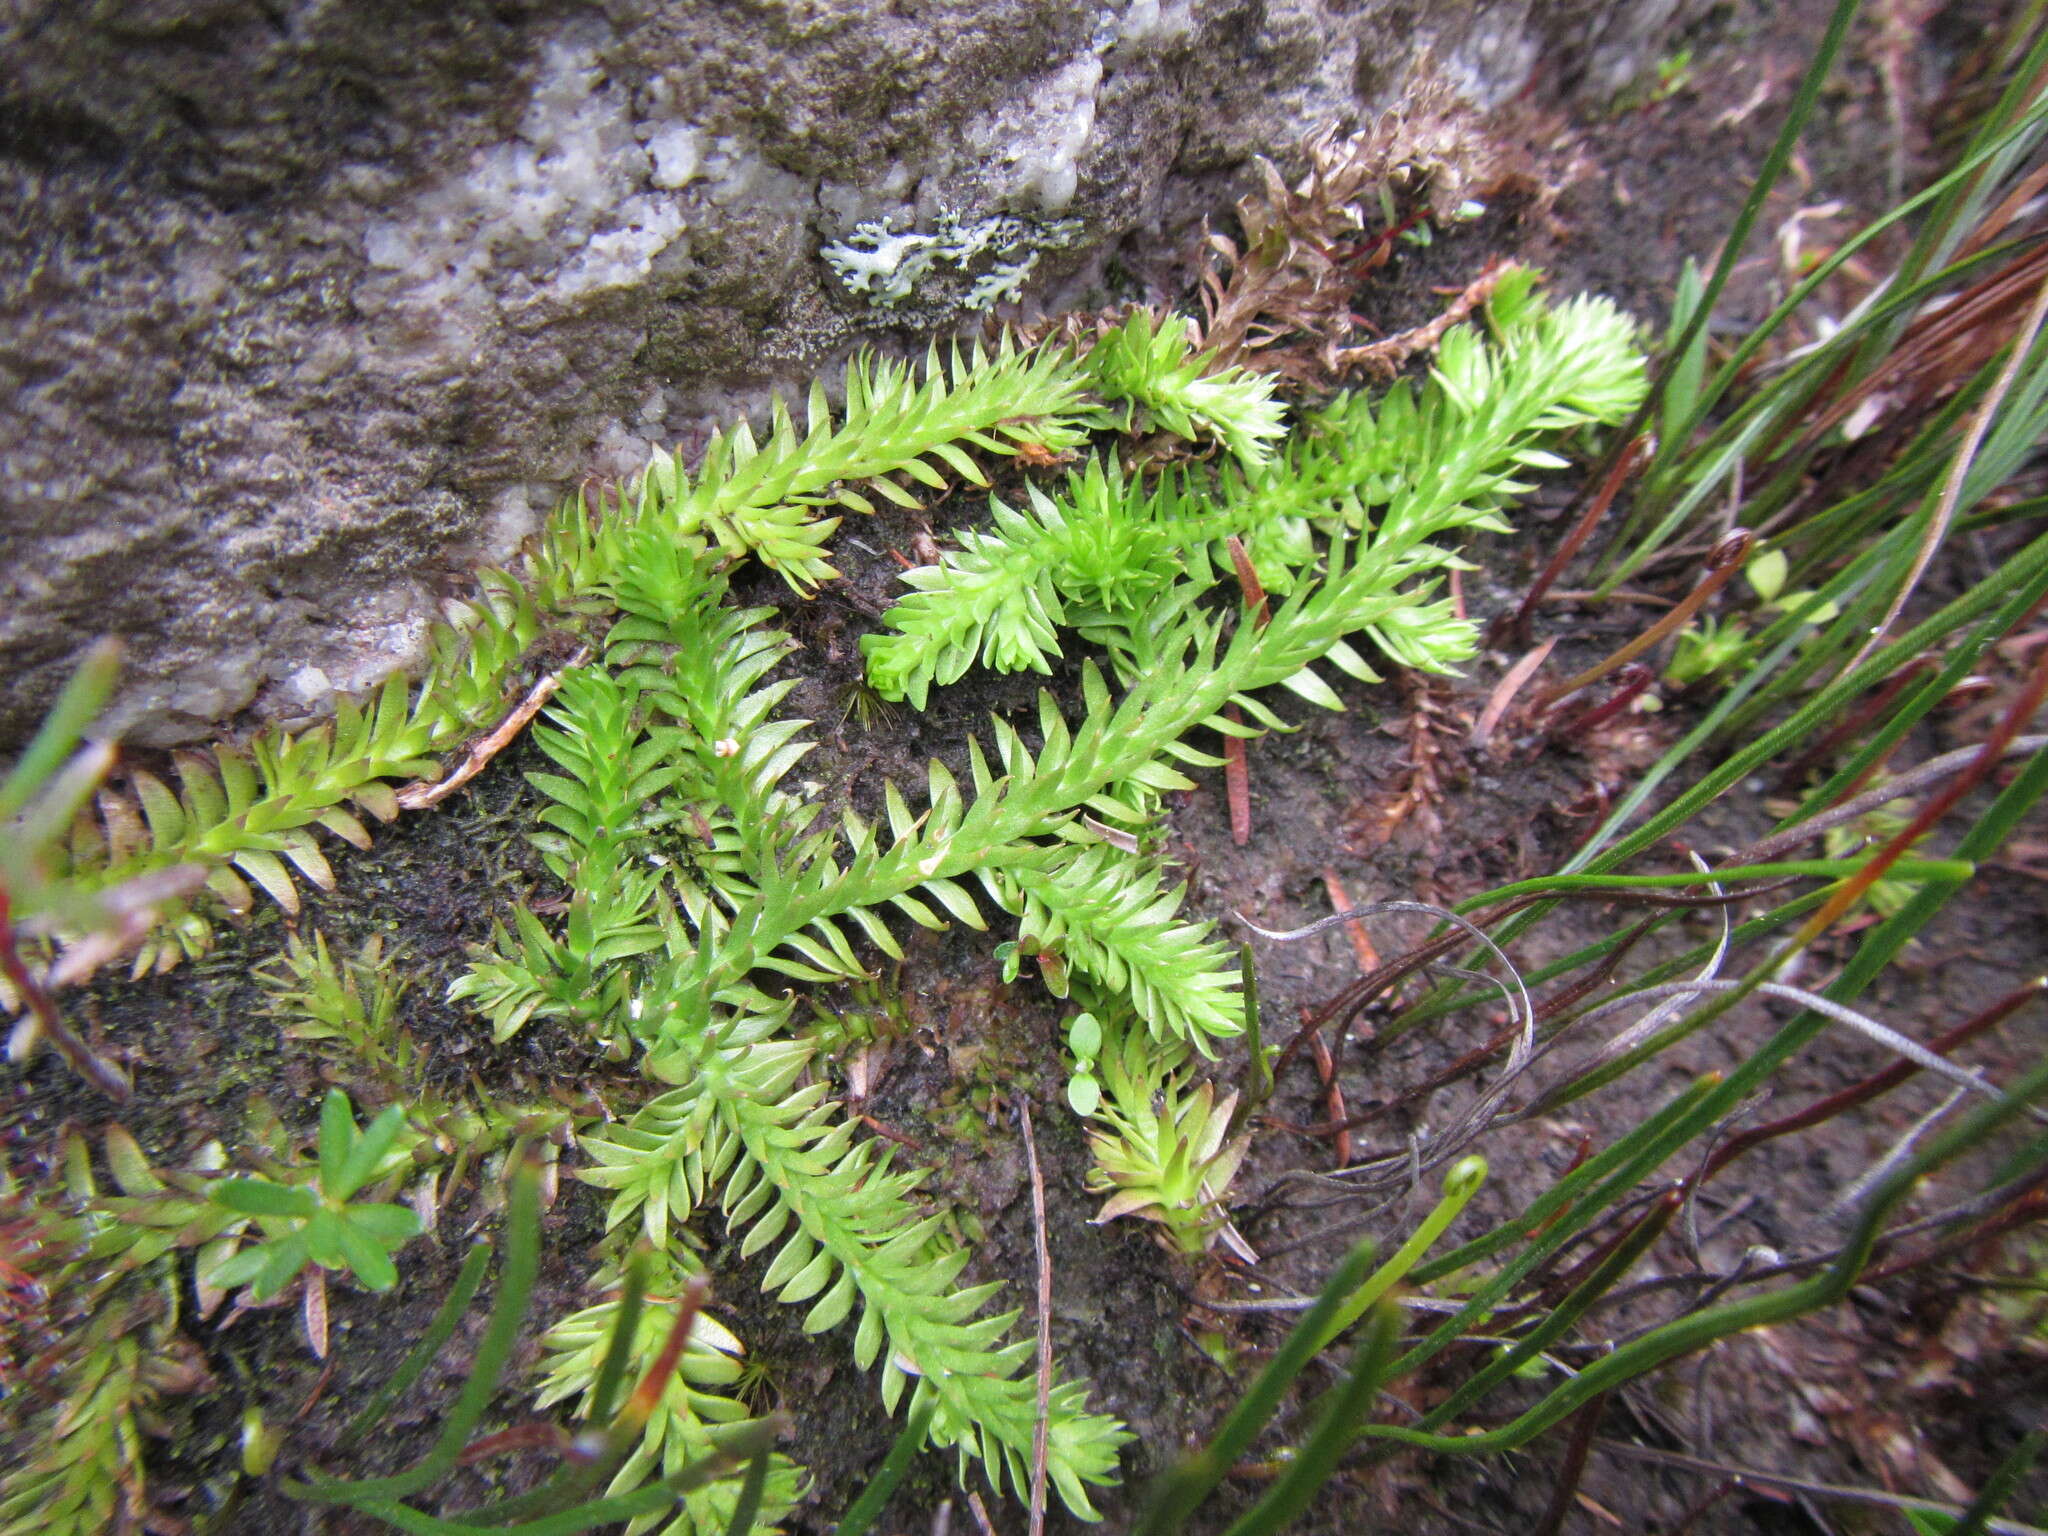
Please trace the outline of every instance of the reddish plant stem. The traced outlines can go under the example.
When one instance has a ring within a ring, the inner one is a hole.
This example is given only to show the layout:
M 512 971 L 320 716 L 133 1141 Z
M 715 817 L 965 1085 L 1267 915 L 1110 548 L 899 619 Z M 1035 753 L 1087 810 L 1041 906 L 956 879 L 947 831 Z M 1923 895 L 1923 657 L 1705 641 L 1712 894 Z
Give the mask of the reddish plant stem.
M 1688 1508 L 1672 1531 L 1670 1536 L 1689 1536 L 1701 1519 L 1717 1505 L 1744 1486 L 1740 1478 L 1730 1478 L 1720 1483 Z
M 1469 735 L 1467 744 L 1471 749 L 1480 750 L 1487 746 L 1495 729 L 1506 713 L 1517 693 L 1542 665 L 1556 645 L 1557 637 L 1553 636 L 1529 651 L 1506 672 L 1489 697 Z
M 1533 612 L 1578 553 L 1610 507 L 1624 481 L 1653 442 L 1649 434 L 1640 434 L 1629 442 L 1607 470 L 1596 493 L 1547 564 L 1532 583 L 1518 610 L 1498 624 L 1492 639 L 1497 644 L 1512 636 L 1518 643 L 1527 644 Z
M 1344 988 L 1319 1010 L 1303 1010 L 1314 1028 L 1335 1019 L 1339 1033 L 1348 1031 L 1357 1015 L 1381 995 L 1389 991 L 1408 976 L 1470 942 L 1469 937 L 1455 932 L 1426 944 L 1388 963 Z
M 457 1458 L 460 1465 L 471 1465 L 498 1455 L 524 1450 L 547 1450 L 559 1455 L 568 1449 L 569 1437 L 560 1426 L 548 1421 L 537 1421 L 515 1426 L 479 1439 L 466 1446 Z
M 1531 1536 L 1557 1536 L 1570 1510 L 1588 1461 L 1598 1427 L 1612 1394 L 1604 1391 L 1590 1399 L 1573 1417 L 1573 1425 L 1551 1498 L 1536 1526 L 1532 1529 Z
M 1549 1310 L 1569 1295 L 1626 1245 L 1659 1231 L 1673 1218 L 1683 1204 L 1683 1193 L 1675 1186 L 1656 1198 L 1641 1218 L 1620 1226 L 1618 1230 L 1570 1269 L 1549 1279 L 1535 1299 L 1505 1314 L 1507 1318 Z M 1543 1272 L 1540 1267 L 1526 1279 L 1537 1279 Z M 1530 1234 L 1533 1239 L 1540 1228 Z
M 1246 609 L 1251 613 L 1255 627 L 1264 628 L 1270 619 L 1268 599 L 1254 566 L 1240 538 L 1234 534 L 1227 537 L 1226 545 L 1243 592 Z
M 870 1114 L 862 1113 L 858 1117 L 862 1124 L 880 1137 L 904 1147 L 916 1155 L 922 1156 L 926 1153 L 923 1144 L 915 1138 L 904 1132 L 888 1125 Z
M 1244 739 L 1234 734 L 1225 736 L 1225 786 L 1233 844 L 1238 847 L 1247 846 L 1251 833 L 1247 753 Z M 1255 627 L 1263 628 L 1271 618 L 1267 597 L 1242 541 L 1233 534 L 1225 542 L 1243 593 L 1245 605 Z M 1234 704 L 1224 709 L 1225 716 L 1233 725 L 1241 723 L 1241 713 Z
M 1345 927 L 1358 961 L 1361 975 L 1369 974 L 1379 968 L 1382 963 L 1361 921 L 1355 918 L 1346 923 Z M 1326 865 L 1322 871 L 1324 885 L 1335 912 L 1343 912 L 1351 909 L 1354 905 L 1335 870 Z
M 1537 713 L 1550 708 L 1562 699 L 1644 654 L 1690 621 L 1696 612 L 1743 567 L 1753 538 L 1747 529 L 1737 528 L 1729 532 L 1708 558 L 1702 579 L 1686 597 L 1641 634 L 1602 661 L 1542 694 L 1533 707 Z
M 1618 676 L 1616 687 L 1607 699 L 1574 714 L 1549 728 L 1553 737 L 1581 736 L 1607 723 L 1641 696 L 1655 679 L 1654 669 L 1637 661 L 1623 668 Z
M 1342 1119 L 1343 1106 L 1340 1098 L 1334 1105 L 1326 1103 L 1326 1111 L 1333 1117 L 1326 1122 L 1304 1125 L 1266 1116 L 1265 1123 L 1279 1130 L 1310 1139 L 1341 1138 L 1347 1164 L 1351 1133 L 1471 1073 L 1520 1033 L 1520 1026 L 1513 1024 L 1427 1080 L 1404 1091 L 1396 1098 L 1373 1106 L 1348 1119 Z M 1316 1051 L 1319 1070 L 1327 1053 L 1318 1030 L 1311 1038 L 1311 1047 Z
M 589 646 L 580 647 L 565 667 L 542 677 L 494 729 L 471 746 L 462 763 L 444 779 L 415 781 L 401 788 L 395 797 L 402 810 L 426 809 L 440 803 L 481 773 L 520 733 L 558 689 L 565 673 L 587 662 L 592 655 Z
M 1232 733 L 1225 738 L 1225 756 L 1224 775 L 1229 820 L 1233 844 L 1238 847 L 1246 847 L 1251 835 L 1251 823 L 1246 746 L 1244 738 Z M 1226 706 L 1225 715 L 1234 725 L 1242 721 L 1236 705 Z
M 1461 1079 L 1485 1064 L 1520 1032 L 1520 1025 L 1510 1025 L 1426 1080 L 1340 1124 L 1302 1125 L 1269 1117 L 1265 1122 L 1287 1133 L 1316 1138 L 1362 1129 L 1376 1120 Z M 1538 1006 L 1536 1016 L 1539 1023 L 1569 1010 L 1610 981 L 1621 960 L 1653 927 L 1652 920 L 1638 924 L 1605 958 L 1599 969 Z
M 330 1353 L 325 1358 L 321 1372 L 307 1397 L 290 1421 L 295 1424 L 304 1420 L 322 1399 L 339 1363 L 339 1356 Z
M 1342 258 L 1354 279 L 1362 279 L 1369 270 L 1371 259 L 1392 242 L 1422 223 L 1428 217 L 1429 209 L 1425 206 L 1411 211 L 1397 221 L 1358 244 Z
M 1787 953 L 1796 953 L 1834 925 L 1877 881 L 1995 768 L 2002 759 L 2010 742 L 2037 712 L 2048 693 L 2048 652 L 2044 652 L 2015 702 L 1982 745 L 1973 761 L 1953 778 L 1946 788 L 1927 802 L 1909 824 L 1850 877 L 1843 882 L 1792 938 Z
M 646 1422 L 660 1401 L 670 1379 L 676 1371 L 708 1291 L 706 1283 L 700 1278 L 691 1281 L 680 1296 L 674 1324 L 660 1354 L 636 1388 L 620 1416 L 621 1425 L 636 1430 Z
M 2000 338 L 2012 330 L 2018 312 L 2036 288 L 2044 265 L 2048 265 L 2048 247 L 2037 246 L 1964 290 L 1954 301 L 1931 313 L 1923 313 L 1904 334 L 1883 363 L 1807 421 L 1804 432 L 1792 453 L 1809 452 L 1865 399 L 1893 385 L 1911 391 L 1923 408 L 1929 387 L 1952 382 L 1954 362 L 1973 367 L 1972 353 L 1949 354 L 1949 344 L 1980 328 Z
M 1353 1146 L 1350 1131 L 1346 1123 L 1346 1111 L 1336 1071 L 1335 1059 L 1321 1032 L 1317 1030 L 1309 1036 L 1309 1041 L 1318 1075 L 1324 1090 L 1324 1108 L 1333 1132 L 1333 1144 L 1336 1161 L 1340 1168 L 1349 1165 Z
M 126 1103 L 132 1095 L 132 1085 L 119 1069 L 95 1053 L 64 1021 L 51 993 L 20 955 L 11 918 L 11 892 L 0 885 L 0 968 L 34 1021 L 34 1029 L 49 1040 L 75 1072 L 118 1102 Z
M 1884 1280 L 1933 1263 L 2015 1229 L 2040 1222 L 2048 1213 L 2048 1196 L 2038 1186 L 2048 1179 L 2048 1170 L 2043 1170 L 2032 1182 L 2035 1187 L 2023 1190 L 1999 1212 L 1988 1215 L 1965 1231 L 1920 1251 L 1871 1270 L 1864 1279 L 1869 1282 Z
M 1915 1062 L 1901 1060 L 1849 1087 L 1821 1099 L 1801 1111 L 1731 1137 L 1716 1150 L 1692 1181 L 1694 1188 L 1703 1185 L 1735 1159 L 1763 1143 L 1817 1125 L 1876 1098 L 1903 1084 L 1923 1069 Z M 1928 1043 L 1928 1050 L 1942 1056 L 2000 1022 L 2030 1000 L 2043 994 L 2048 982 L 2038 980 L 2016 990 Z

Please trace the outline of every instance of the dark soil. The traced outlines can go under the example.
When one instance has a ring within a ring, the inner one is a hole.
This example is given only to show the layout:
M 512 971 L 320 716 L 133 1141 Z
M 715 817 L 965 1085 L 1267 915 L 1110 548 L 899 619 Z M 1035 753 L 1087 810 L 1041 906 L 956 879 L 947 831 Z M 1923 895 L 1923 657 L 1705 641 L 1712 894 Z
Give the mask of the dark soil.
M 1212 1310 L 1207 1304 L 1304 1295 L 1362 1230 L 1398 1243 L 1434 1197 L 1424 1192 L 1379 1211 L 1298 1176 L 1339 1165 L 1328 1138 L 1291 1132 L 1327 1118 L 1325 1093 L 1304 1052 L 1288 1065 L 1240 1180 L 1237 1227 L 1260 1261 L 1176 1259 L 1138 1222 L 1093 1226 L 1081 1127 L 1064 1103 L 1056 1003 L 1032 980 L 1004 986 L 986 938 L 919 935 L 900 970 L 884 967 L 910 1028 L 886 1050 L 864 1109 L 934 1169 L 933 1188 L 987 1232 L 967 1280 L 1001 1278 L 1027 1314 L 1034 1270 L 1030 1188 L 1015 1114 L 1032 1107 L 1048 1205 L 1057 1357 L 1136 1433 L 1103 1529 L 1123 1530 L 1144 1481 L 1212 1427 L 1286 1326 L 1285 1313 Z M 380 831 L 374 853 L 336 852 L 337 893 L 311 896 L 294 924 L 267 907 L 202 961 L 139 984 L 107 980 L 72 1000 L 73 1016 L 133 1071 L 138 1093 L 119 1118 L 163 1168 L 239 1134 L 259 1100 L 308 1131 L 329 1058 L 280 1040 L 251 973 L 279 951 L 288 926 L 349 950 L 375 932 L 411 983 L 406 1023 L 448 1091 L 474 1080 L 503 1100 L 634 1106 L 647 1085 L 568 1028 L 536 1023 L 502 1047 L 444 992 L 514 901 L 558 894 L 525 841 L 538 752 L 522 744 L 444 808 Z M 1170 827 L 1200 915 L 1283 930 L 1329 915 L 1331 875 L 1353 899 L 1451 901 L 1555 867 L 1597 823 L 1599 809 L 1686 727 L 1685 704 L 1584 738 L 1472 751 L 1465 738 L 1516 651 L 1484 654 L 1460 679 L 1343 686 L 1344 715 L 1292 709 L 1302 728 L 1251 746 L 1252 839 L 1234 847 L 1217 775 L 1177 806 Z M 1730 1341 L 1608 1401 L 1602 1438 L 1829 1482 L 1965 1499 L 2048 1406 L 2048 1355 L 2005 1323 L 1990 1299 L 1931 1273 L 1868 1289 L 1822 1318 Z M 1826 7 L 1716 9 L 1699 28 L 1687 82 L 1663 99 L 1569 126 L 1518 114 L 1513 132 L 1572 137 L 1590 167 L 1545 211 L 1513 201 L 1426 248 L 1404 247 L 1358 302 L 1387 331 L 1427 319 L 1490 253 L 1515 250 L 1549 267 L 1558 289 L 1604 291 L 1658 323 L 1683 257 L 1711 259 L 1770 137 Z M 220 1532 L 382 1529 L 307 1509 L 234 1472 L 244 1399 L 290 1430 L 281 1469 L 379 1475 L 418 1458 L 463 1378 L 480 1311 L 367 1448 L 329 1456 L 339 1430 L 423 1330 L 451 1283 L 471 1232 L 494 1221 L 475 1178 L 449 1196 L 434 1246 L 408 1249 L 398 1290 L 381 1297 L 334 1285 L 332 1362 L 309 1355 L 293 1305 L 187 1326 L 220 1389 L 174 1399 L 150 1464 L 154 1495 L 188 1520 L 234 1499 Z M 789 711 L 813 719 L 821 745 L 802 775 L 867 807 L 886 776 L 916 783 L 930 755 L 962 766 L 965 737 L 994 713 L 1027 721 L 1042 679 L 975 677 L 936 695 L 930 710 L 861 715 L 857 640 L 891 599 L 917 520 L 897 514 L 846 528 L 835 555 L 848 578 L 805 604 L 760 574 L 741 578 L 741 599 L 774 604 L 802 647 Z M 894 1433 L 842 1330 L 816 1339 L 756 1289 L 762 1268 L 707 1222 L 717 1305 L 797 1421 L 789 1453 L 811 1471 L 813 1492 L 791 1527 L 821 1532 L 882 1458 Z M 1729 1268 L 1753 1245 L 1795 1257 L 1832 1241 L 1827 1206 L 1940 1094 L 1917 1082 L 1860 1113 L 1755 1151 L 1720 1176 L 1698 1213 L 1698 1251 L 1674 1228 L 1637 1276 Z M 2045 901 L 2037 877 L 1993 867 L 1947 910 L 1865 1002 L 1892 1026 L 1924 1039 L 2039 972 Z M 1770 1003 L 1742 1009 L 1606 1092 L 1483 1139 L 1492 1177 L 1458 1232 L 1511 1215 L 1695 1075 L 1738 1063 L 1786 1014 Z M 1512 1457 L 1470 1461 L 1409 1455 L 1326 1488 L 1302 1532 L 1533 1531 L 1552 1495 L 1563 1431 Z M 1705 1500 L 1696 1532 L 1903 1530 L 1899 1517 L 1596 1451 L 1563 1530 L 1672 1531 Z M 1409 1096 L 1498 1027 L 1484 1008 L 1385 1042 L 1391 1012 L 1367 1015 L 1340 1048 L 1338 1082 L 1347 1112 L 1388 1111 L 1356 1136 L 1354 1161 L 1399 1148 L 1420 1118 L 1448 1119 L 1474 1085 Z M 1866 39 L 1807 154 L 1796 201 L 1882 207 L 1890 131 Z M 49 1173 L 62 1127 L 95 1131 L 112 1116 L 48 1054 L 6 1086 L 9 1160 L 27 1183 Z M 1351 938 L 1341 929 L 1298 944 L 1257 947 L 1266 1031 L 1278 1040 L 1358 973 Z M 1483 542 L 1463 597 L 1481 624 L 1512 605 L 1556 538 L 1564 475 L 1533 498 L 1519 538 Z M 566 1176 L 549 1214 L 536 1320 L 573 1310 L 602 1230 L 604 1196 Z M 1778 1077 L 1774 1113 L 1844 1087 L 1890 1059 L 1862 1037 L 1835 1032 Z M 1560 642 L 1551 673 L 1596 659 L 1647 623 L 1643 610 L 1551 606 L 1536 629 Z M 922 1459 L 880 1529 L 972 1528 L 949 1456 Z M 1919 49 L 1909 123 L 1937 123 L 1937 87 L 1973 43 L 1966 18 L 1936 20 Z M 1626 912 L 1590 902 L 1562 910 L 1515 950 L 1526 971 L 1613 931 Z M 1739 847 L 1770 825 L 1757 785 L 1732 795 L 1687 836 L 1703 852 Z M 2031 1058 L 2042 1026 L 2035 1007 L 1963 1055 L 1998 1080 Z M 1387 809 L 1411 782 L 1418 746 L 1441 754 L 1441 790 L 1381 842 Z M 1684 915 L 1632 957 L 1643 965 L 1712 936 L 1718 916 Z M 1744 268 L 1730 314 L 1768 303 L 1778 271 L 1768 251 Z M 1403 913 L 1373 920 L 1370 938 L 1385 957 L 1422 938 L 1430 920 Z M 1253 1476 L 1227 1482 L 1198 1525 L 1220 1531 L 1262 1491 Z M 1431 1400 L 1483 1354 L 1454 1354 L 1430 1377 L 1396 1384 L 1404 1400 Z M 1669 1292 L 1596 1315 L 1615 1332 L 1670 1314 Z M 1914 746 L 1931 754 L 1970 739 L 1951 721 Z M 979 513 L 965 497 L 932 510 L 938 528 Z M 446 1488 L 451 1511 L 483 1488 L 468 1475 Z M 1854 936 L 1814 959 L 1807 983 L 1846 954 Z M 526 1401 L 508 1390 L 498 1422 L 520 1421 Z M 1022 1511 L 1000 1507 L 995 1529 L 1022 1531 Z M 1910 129 L 1909 174 L 1932 130 Z

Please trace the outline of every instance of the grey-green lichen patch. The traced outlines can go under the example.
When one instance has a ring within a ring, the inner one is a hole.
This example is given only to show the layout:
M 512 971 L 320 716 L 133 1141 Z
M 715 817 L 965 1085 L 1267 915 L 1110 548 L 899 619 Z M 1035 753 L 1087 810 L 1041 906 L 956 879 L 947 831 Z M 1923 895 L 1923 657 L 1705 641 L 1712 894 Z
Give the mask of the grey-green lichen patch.
M 990 215 L 970 221 L 950 209 L 940 211 L 930 232 L 894 230 L 890 219 L 863 221 L 849 236 L 827 242 L 819 252 L 848 294 L 864 297 L 872 307 L 891 309 L 938 277 L 945 279 L 942 267 L 971 280 L 957 300 L 963 308 L 985 311 L 1018 297 L 1023 283 L 1046 251 L 1066 249 L 1078 243 L 1084 227 L 1079 219 L 1031 219 L 1011 214 Z

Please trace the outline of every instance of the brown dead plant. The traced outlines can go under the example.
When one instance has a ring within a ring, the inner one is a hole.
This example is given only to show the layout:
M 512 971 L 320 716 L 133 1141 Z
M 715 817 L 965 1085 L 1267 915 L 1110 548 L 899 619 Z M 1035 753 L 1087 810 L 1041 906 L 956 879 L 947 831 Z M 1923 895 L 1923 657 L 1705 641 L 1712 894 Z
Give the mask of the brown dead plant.
M 1352 135 L 1340 134 L 1334 124 L 1312 135 L 1300 147 L 1306 170 L 1291 186 L 1271 161 L 1259 158 L 1260 186 L 1237 203 L 1239 238 L 1205 230 L 1201 288 L 1204 343 L 1221 363 L 1240 362 L 1323 387 L 1346 370 L 1340 355 L 1361 325 L 1350 306 L 1359 285 L 1387 260 L 1395 238 L 1432 213 L 1453 210 L 1474 193 L 1499 186 L 1508 173 L 1502 150 L 1475 112 L 1440 76 L 1426 72 L 1403 104 Z M 1367 222 L 1379 216 L 1381 190 L 1409 203 L 1410 211 L 1382 230 L 1369 231 Z

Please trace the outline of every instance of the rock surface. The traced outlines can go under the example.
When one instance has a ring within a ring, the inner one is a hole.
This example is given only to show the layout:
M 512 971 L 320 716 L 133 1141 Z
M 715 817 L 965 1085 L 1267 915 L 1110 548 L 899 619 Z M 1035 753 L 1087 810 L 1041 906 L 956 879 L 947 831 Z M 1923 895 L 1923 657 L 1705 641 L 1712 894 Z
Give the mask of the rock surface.
M 1225 206 L 1252 154 L 1283 155 L 1308 130 L 1393 105 L 1426 55 L 1480 106 L 1514 95 L 1534 73 L 1603 99 L 1647 65 L 1685 0 L 911 0 L 732 0 L 716 4 L 487 0 L 0 0 L 0 419 L 0 747 L 22 738 L 85 644 L 108 632 L 130 642 L 124 710 L 131 738 L 161 744 L 199 735 L 244 708 L 299 715 L 413 660 L 435 606 L 479 561 L 502 560 L 580 476 L 629 472 L 656 441 L 684 443 L 868 338 L 887 344 L 960 323 L 962 298 L 1099 299 L 1107 263 L 1179 251 L 1200 216 Z M 928 229 L 948 210 L 971 222 L 1013 214 L 1011 261 L 980 288 L 940 267 L 883 308 L 884 280 L 849 289 L 895 233 Z

